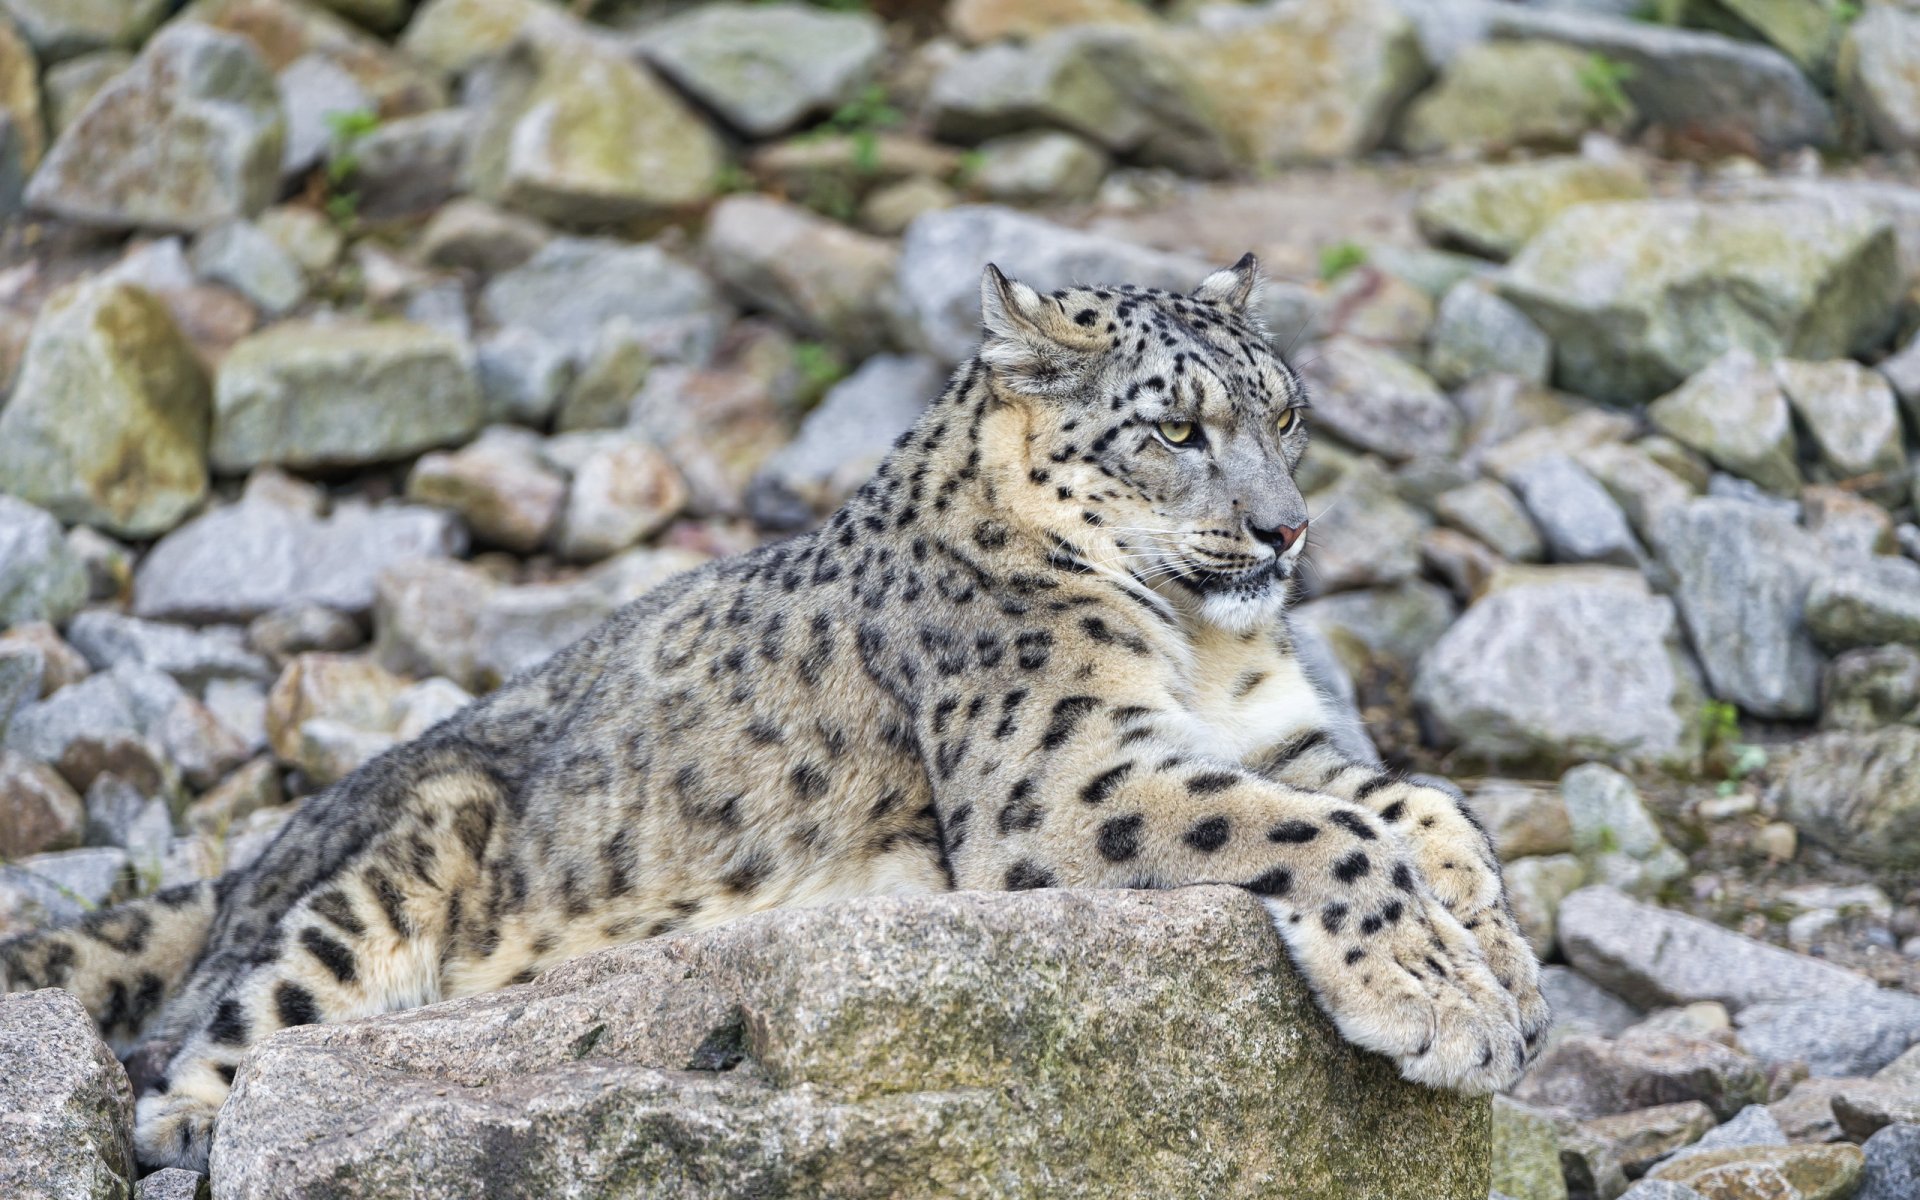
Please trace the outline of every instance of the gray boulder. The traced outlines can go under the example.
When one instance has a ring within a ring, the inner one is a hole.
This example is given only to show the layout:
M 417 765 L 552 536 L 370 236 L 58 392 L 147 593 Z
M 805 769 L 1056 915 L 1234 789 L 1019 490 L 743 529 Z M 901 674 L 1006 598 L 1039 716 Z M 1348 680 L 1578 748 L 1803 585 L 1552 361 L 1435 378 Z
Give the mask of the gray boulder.
M 1750 1005 L 1768 1002 L 1798 1002 L 1812 996 L 1833 998 L 1850 992 L 1874 993 L 1873 981 L 1851 971 L 1747 938 L 1706 921 L 1635 900 L 1613 887 L 1595 886 L 1571 894 L 1559 909 L 1559 943 L 1568 960 L 1582 975 L 1621 998 L 1646 1009 L 1683 1005 L 1706 1000 L 1718 1001 L 1737 1014 Z
M 304 273 L 298 261 L 255 222 L 234 220 L 205 231 L 195 240 L 190 261 L 200 278 L 226 285 L 241 293 L 269 316 L 283 316 L 305 298 L 307 287 Z
M 403 322 L 315 322 L 282 322 L 237 344 L 222 362 L 216 382 L 210 456 L 217 469 L 236 473 L 268 462 L 311 467 L 387 462 L 469 437 L 481 427 L 485 413 L 470 348 L 460 339 L 426 326 Z
M 1849 360 L 1814 362 L 1781 360 L 1773 367 L 1789 400 L 1808 432 L 1824 466 L 1835 480 L 1856 482 L 1869 494 L 1885 503 L 1898 504 L 1905 498 L 1904 477 L 1905 466 L 1900 419 L 1893 390 L 1885 377 Z
M 1349 338 L 1339 337 L 1326 341 L 1305 371 L 1316 387 L 1315 425 L 1350 444 L 1397 462 L 1421 456 L 1448 456 L 1458 448 L 1463 421 L 1457 408 L 1425 372 L 1385 350 Z
M 899 250 L 892 242 L 860 233 L 795 204 L 760 195 L 740 195 L 723 199 L 709 212 L 704 248 L 720 280 L 745 304 L 772 313 L 800 333 L 865 355 L 890 341 L 889 319 L 895 308 L 894 285 Z
M 425 507 L 341 504 L 329 518 L 259 499 L 247 499 L 195 519 L 161 540 L 142 561 L 134 577 L 133 611 L 136 616 L 161 620 L 242 621 L 290 605 L 315 604 L 350 613 L 363 613 L 372 606 L 375 580 L 387 566 L 417 558 L 448 557 L 465 551 L 466 536 L 456 517 Z
M 208 1200 L 208 1182 L 205 1176 L 195 1172 L 178 1168 L 166 1168 L 143 1177 L 137 1184 L 134 1195 L 135 1200 Z
M 1437 738 L 1472 760 L 1554 766 L 1592 758 L 1650 763 L 1684 763 L 1695 753 L 1699 683 L 1679 644 L 1679 626 L 1670 600 L 1648 594 L 1636 576 L 1587 568 L 1554 568 L 1494 591 L 1475 602 L 1422 660 L 1415 682 L 1413 697 Z
M 1551 371 L 1552 349 L 1549 339 L 1524 313 L 1474 281 L 1463 281 L 1449 290 L 1441 301 L 1429 339 L 1427 366 L 1434 379 L 1447 388 L 1459 387 L 1485 375 L 1502 374 L 1544 385 Z
M 1559 784 L 1569 821 L 1572 849 L 1586 867 L 1590 882 L 1609 884 L 1639 894 L 1649 894 L 1687 873 L 1687 860 L 1668 843 L 1631 780 L 1604 764 L 1589 762 L 1566 772 Z
M 1086 137 L 1114 153 L 1199 174 L 1218 174 L 1233 162 L 1238 150 L 1220 124 L 1192 65 L 1162 39 L 1112 25 L 1063 28 L 1024 45 L 1000 42 L 956 59 L 936 76 L 927 94 L 926 109 L 936 134 L 949 141 L 974 142 L 1036 128 L 1063 128 Z
M 3 0 L 0 10 L 22 33 L 43 63 L 52 64 L 108 48 L 127 49 L 138 45 L 164 17 L 169 7 L 165 0 Z
M 1920 726 L 1920 649 L 1899 644 L 1845 651 L 1835 656 L 1824 677 L 1822 723 L 1826 728 L 1864 730 L 1902 722 Z
M 1920 648 L 1920 564 L 1905 558 L 1880 555 L 1835 565 L 1815 582 L 1806 599 L 1806 623 L 1822 647 L 1831 650 L 1877 646 L 1894 642 Z
M 172 789 L 171 771 L 175 765 L 194 785 L 206 788 L 247 757 L 247 745 L 168 675 L 144 666 L 126 664 L 91 676 L 17 712 L 7 726 L 4 745 L 32 760 L 54 765 L 76 789 L 87 789 L 101 773 L 117 774 L 150 795 Z
M 979 339 L 979 282 L 986 263 L 996 264 L 1009 276 L 1043 291 L 1078 283 L 1124 282 L 1188 292 L 1213 268 L 1200 261 L 1069 228 L 998 206 L 963 206 L 922 215 L 909 226 L 901 251 L 897 281 L 902 307 L 926 351 L 946 363 L 958 363 L 971 354 Z
M 1774 372 L 1749 351 L 1737 348 L 1726 351 L 1674 390 L 1651 403 L 1646 413 L 1656 428 L 1683 445 L 1702 454 L 1719 467 L 1781 495 L 1796 496 L 1802 484 L 1790 406 Z
M 1920 150 L 1920 36 L 1920 15 L 1894 6 L 1875 5 L 1847 27 L 1836 70 L 1842 93 L 1861 115 L 1876 144 L 1892 152 Z
M 63 537 L 59 522 L 46 512 L 12 496 L 0 492 L 0 627 L 36 622 L 63 623 L 87 601 L 88 585 L 84 566 Z
M 1434 502 L 1435 513 L 1442 521 L 1475 537 L 1510 561 L 1533 561 L 1542 557 L 1545 547 L 1539 532 L 1525 508 L 1511 490 L 1496 480 L 1482 478 L 1439 495 Z
M 794 439 L 765 462 L 747 490 L 747 505 L 756 522 L 769 529 L 801 528 L 837 506 L 865 481 L 901 434 L 905 432 L 940 391 L 945 378 L 942 365 L 925 356 L 879 355 L 868 358 L 856 371 L 832 387 L 802 423 Z
M 76 222 L 116 229 L 196 230 L 258 212 L 273 200 L 278 183 L 284 125 L 272 74 L 250 41 L 196 23 L 174 23 L 151 40 L 133 66 L 105 85 L 57 139 L 27 188 L 28 203 L 43 211 Z
M 1756 1003 L 1742 1009 L 1737 1018 L 1739 1042 L 1746 1051 L 1770 1063 L 1805 1062 L 1813 1075 L 1829 1077 L 1863 1076 L 1880 1070 L 1920 1040 L 1920 996 L 1897 990 L 1850 989 L 1813 998 Z
M 1852 1200 L 1902 1200 L 1920 1193 L 1920 1124 L 1895 1124 L 1884 1127 L 1870 1137 L 1863 1147 L 1865 1159 L 1864 1180 Z
M 1894 726 L 1869 732 L 1827 732 L 1797 743 L 1775 774 L 1771 793 L 1783 816 L 1807 837 L 1846 857 L 1906 869 L 1920 864 L 1920 727 Z
M 1319 515 L 1308 535 L 1303 581 L 1313 595 L 1324 595 L 1351 588 L 1398 584 L 1419 573 L 1419 537 L 1432 523 L 1425 513 L 1398 498 L 1391 479 L 1373 460 L 1362 458 L 1330 486 L 1308 494 L 1307 511 Z
M 493 323 L 538 336 L 568 352 L 578 362 L 590 357 L 606 326 L 618 319 L 629 323 L 636 338 L 656 359 L 705 362 L 731 316 L 712 282 L 698 270 L 671 256 L 659 244 L 630 244 L 609 239 L 562 237 L 549 241 L 525 263 L 493 278 L 481 292 L 481 312 Z
M 125 1200 L 131 1193 L 135 1176 L 132 1142 L 133 1095 L 125 1071 L 96 1033 L 93 1022 L 76 998 L 55 988 L 0 996 L 0 1057 L 10 1065 L 0 1076 L 0 1127 L 7 1129 L 7 1152 L 0 1156 L 0 1194 L 43 1200 Z
M 1833 114 L 1817 88 L 1791 59 L 1768 47 L 1715 34 L 1614 17 L 1552 10 L 1547 5 L 1529 6 L 1490 4 L 1481 6 L 1488 31 L 1500 37 L 1550 40 L 1600 54 L 1632 71 L 1619 82 L 1628 99 L 1646 119 L 1693 137 L 1747 152 L 1769 153 L 1804 145 L 1826 145 L 1834 136 Z
M 107 610 L 93 610 L 77 615 L 66 630 L 66 637 L 95 670 L 106 671 L 125 663 L 165 672 L 185 686 L 197 690 L 215 678 L 270 680 L 274 671 L 265 660 L 247 648 L 244 632 L 236 627 L 195 628 L 140 619 Z
M 243 1068 L 216 1134 L 213 1162 L 218 1197 L 367 1197 L 463 1193 L 482 1175 L 496 1188 L 529 1194 L 630 1190 L 661 1197 L 956 1195 L 1271 1195 L 1277 1186 L 1301 1200 L 1407 1197 L 1484 1200 L 1489 1168 L 1486 1102 L 1400 1083 L 1386 1061 L 1343 1044 L 1290 969 L 1263 909 L 1237 889 L 1183 891 L 986 893 L 864 900 L 831 908 L 762 913 L 705 933 L 656 940 L 569 963 L 529 986 L 371 1021 L 304 1027 L 264 1043 Z M 1392 1128 L 1395 1153 L 1382 1158 L 1371 1130 Z
M 1505 480 L 1517 494 L 1540 531 L 1553 561 L 1570 563 L 1591 562 L 1637 568 L 1645 558 L 1621 508 L 1593 477 L 1566 454 L 1546 454 L 1519 464 L 1505 474 Z
M 99 280 L 61 290 L 40 309 L 10 401 L 0 413 L 0 489 L 47 508 L 67 522 L 92 524 L 121 535 L 145 537 L 166 531 L 203 499 L 207 489 L 206 442 L 209 418 L 209 386 L 202 364 L 166 307 L 154 294 L 130 284 Z
M 1560 1039 L 1540 1056 L 1512 1091 L 1514 1098 L 1528 1104 L 1559 1109 L 1583 1119 L 1690 1101 L 1703 1102 L 1724 1120 L 1751 1104 L 1766 1102 L 1769 1080 L 1761 1063 L 1713 1039 L 1685 1033 L 1632 1030 L 1614 1042 L 1577 1033 Z
M 648 27 L 636 38 L 636 47 L 656 69 L 744 135 L 763 139 L 792 130 L 809 116 L 823 114 L 852 99 L 875 76 L 887 45 L 881 20 L 866 11 L 829 12 L 795 3 L 759 4 L 724 2 L 699 6 Z
M 1818 542 L 1788 516 L 1764 506 L 1709 496 L 1675 511 L 1659 524 L 1657 551 L 1675 579 L 1674 596 L 1715 694 L 1758 716 L 1791 718 L 1817 713 L 1822 658 L 1804 624 L 1807 595 L 1828 566 Z
M 1498 275 L 1499 290 L 1548 334 L 1555 345 L 1556 379 L 1567 389 L 1596 399 L 1637 403 L 1662 393 L 1730 348 L 1745 348 L 1761 355 L 1826 359 L 1868 349 L 1889 331 L 1900 278 L 1897 244 L 1890 224 L 1862 208 L 1810 203 L 1703 203 L 1689 199 L 1583 205 L 1563 212 Z
M 128 871 L 127 852 L 114 847 L 97 847 L 32 855 L 14 862 L 0 863 L 0 936 L 54 923 L 75 920 L 117 898 L 122 898 Z

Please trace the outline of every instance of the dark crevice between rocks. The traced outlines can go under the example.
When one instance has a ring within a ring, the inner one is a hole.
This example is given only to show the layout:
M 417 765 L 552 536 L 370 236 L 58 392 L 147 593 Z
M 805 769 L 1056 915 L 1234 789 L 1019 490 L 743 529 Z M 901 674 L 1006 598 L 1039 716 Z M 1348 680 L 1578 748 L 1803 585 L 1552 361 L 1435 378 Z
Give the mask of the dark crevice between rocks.
M 744 1013 L 737 1007 L 730 1012 L 726 1021 L 709 1032 L 692 1053 L 687 1070 L 720 1072 L 734 1070 L 747 1056 L 747 1033 Z

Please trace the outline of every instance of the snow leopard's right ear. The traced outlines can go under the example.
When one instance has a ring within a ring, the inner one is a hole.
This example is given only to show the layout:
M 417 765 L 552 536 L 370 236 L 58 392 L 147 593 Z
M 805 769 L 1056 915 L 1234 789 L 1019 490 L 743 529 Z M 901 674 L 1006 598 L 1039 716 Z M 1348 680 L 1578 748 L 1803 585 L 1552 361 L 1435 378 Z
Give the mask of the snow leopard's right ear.
M 1075 323 L 1060 302 L 1004 275 L 995 264 L 987 264 L 981 280 L 981 307 L 985 336 L 980 357 L 999 379 L 1016 392 L 1032 395 L 1061 395 L 1073 392 L 1081 382 L 1083 368 L 1095 352 L 1108 344 L 1105 335 Z

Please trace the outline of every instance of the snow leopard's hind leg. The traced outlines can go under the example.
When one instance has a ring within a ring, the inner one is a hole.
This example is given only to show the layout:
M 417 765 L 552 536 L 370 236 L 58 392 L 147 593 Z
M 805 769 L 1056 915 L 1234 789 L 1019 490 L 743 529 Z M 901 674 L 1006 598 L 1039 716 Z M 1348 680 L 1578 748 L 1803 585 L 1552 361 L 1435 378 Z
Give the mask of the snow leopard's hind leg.
M 250 876 L 232 887 L 221 922 L 245 931 L 212 947 L 159 1031 L 171 1056 L 136 1103 L 134 1147 L 141 1164 L 206 1170 L 216 1116 L 249 1049 L 276 1031 L 294 1026 L 333 1022 L 418 1006 L 441 999 L 445 961 L 464 937 L 479 933 L 488 896 L 480 881 L 502 812 L 503 794 L 497 780 L 458 753 L 415 744 L 363 768 L 290 823 Z
M 218 907 L 217 885 L 210 880 L 169 887 L 149 897 L 95 912 L 68 924 L 0 940 L 0 993 L 60 987 L 78 998 L 111 1044 L 122 1053 L 142 1038 L 151 1020 L 178 991 L 202 953 Z

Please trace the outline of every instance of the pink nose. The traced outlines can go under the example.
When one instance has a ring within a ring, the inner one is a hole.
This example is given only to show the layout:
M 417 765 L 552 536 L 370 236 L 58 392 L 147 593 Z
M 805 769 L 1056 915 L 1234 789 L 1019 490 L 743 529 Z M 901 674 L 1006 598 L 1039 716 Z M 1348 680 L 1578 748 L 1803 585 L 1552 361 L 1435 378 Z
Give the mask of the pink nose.
M 1284 553 L 1292 548 L 1307 532 L 1308 522 L 1303 520 L 1298 526 L 1281 526 L 1271 529 L 1252 528 L 1251 533 L 1260 541 L 1275 547 L 1278 553 Z

